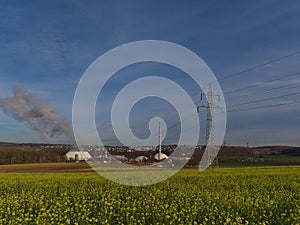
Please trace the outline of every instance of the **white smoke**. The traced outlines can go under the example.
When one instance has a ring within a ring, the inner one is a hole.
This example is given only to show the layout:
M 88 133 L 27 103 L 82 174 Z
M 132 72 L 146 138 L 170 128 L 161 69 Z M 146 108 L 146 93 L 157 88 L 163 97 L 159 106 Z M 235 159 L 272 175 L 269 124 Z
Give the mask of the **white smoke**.
M 57 115 L 52 107 L 44 100 L 39 99 L 37 96 L 29 92 L 19 85 L 14 85 L 12 89 L 14 96 L 9 98 L 0 99 L 0 106 L 5 113 L 12 116 L 19 121 L 26 122 L 30 125 L 33 130 L 38 131 L 43 141 L 47 141 L 51 138 L 59 137 L 59 136 L 63 135 L 69 139 L 70 139 L 71 135 L 71 126 L 68 120 Z

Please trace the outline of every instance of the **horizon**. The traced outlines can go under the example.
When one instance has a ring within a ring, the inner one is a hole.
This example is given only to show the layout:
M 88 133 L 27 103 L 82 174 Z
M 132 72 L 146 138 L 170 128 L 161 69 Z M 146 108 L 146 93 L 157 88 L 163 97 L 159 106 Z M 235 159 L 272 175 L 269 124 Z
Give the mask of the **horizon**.
M 223 145 L 220 147 L 235 147 L 248 148 L 252 148 L 271 147 L 287 147 L 296 148 L 300 147 L 300 146 L 294 145 L 263 145 L 251 146 L 233 145 Z M 34 142 L 11 142 L 1 141 L 0 139 L 0 144 L 18 144 L 16 145 L 23 144 L 27 145 L 25 144 L 44 145 L 66 145 L 73 146 L 73 144 L 63 143 L 52 143 Z M 85 146 L 102 147 L 132 147 L 130 146 L 126 146 L 108 145 L 103 146 L 91 145 L 87 145 Z M 147 146 L 132 146 L 135 147 L 152 147 L 156 146 L 157 147 L 159 145 L 149 145 Z M 162 146 L 168 146 L 175 145 L 177 144 L 162 144 Z M 200 144 L 196 146 L 205 146 L 207 145 L 202 145 Z M 180 145 L 183 146 L 190 146 L 188 145 Z M 138 149 L 137 151 L 139 151 Z

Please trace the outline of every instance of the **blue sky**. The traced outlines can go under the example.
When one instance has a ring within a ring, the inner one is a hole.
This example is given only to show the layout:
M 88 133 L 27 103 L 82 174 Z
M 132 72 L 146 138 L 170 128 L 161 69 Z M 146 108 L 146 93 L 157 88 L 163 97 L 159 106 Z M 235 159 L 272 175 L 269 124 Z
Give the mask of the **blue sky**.
M 188 48 L 200 56 L 208 65 L 216 75 L 225 94 L 227 106 L 258 100 L 257 102 L 234 107 L 237 111 L 229 113 L 225 140 L 230 144 L 245 145 L 247 141 L 251 145 L 276 144 L 300 145 L 300 121 L 299 104 L 289 104 L 281 106 L 244 111 L 242 109 L 299 101 L 297 85 L 300 81 L 300 76 L 287 76 L 300 71 L 300 53 L 260 68 L 243 73 L 229 79 L 222 80 L 221 78 L 267 61 L 300 51 L 300 3 L 293 1 L 163 1 L 29 1 L 1 0 L 0 8 L 0 98 L 9 98 L 12 94 L 11 87 L 18 83 L 31 92 L 48 101 L 58 114 L 71 120 L 73 96 L 78 82 L 86 69 L 95 59 L 107 51 L 124 43 L 141 40 L 162 40 L 176 43 Z M 114 96 L 123 85 L 146 74 L 153 74 L 171 77 L 188 89 L 190 94 L 202 92 L 197 86 L 180 71 L 166 66 L 148 63 L 125 68 L 113 77 L 98 102 L 96 120 L 107 144 L 116 142 L 111 130 L 108 111 Z M 170 105 L 157 99 L 148 99 L 136 106 L 132 112 L 132 125 L 137 136 L 144 138 L 148 135 L 147 124 L 152 115 L 164 115 L 172 109 Z M 36 142 L 40 141 L 40 136 L 25 123 L 20 123 L 0 111 L 0 141 Z M 176 125 L 176 113 L 168 113 L 165 119 L 172 126 Z M 169 133 L 168 141 L 173 142 L 178 136 L 176 130 Z M 258 101 L 266 98 L 286 95 L 296 93 L 291 96 L 263 101 Z M 285 85 L 292 85 L 266 93 L 261 93 L 266 90 Z M 257 85 L 253 88 L 226 93 L 250 85 Z M 192 97 L 196 105 L 200 103 L 199 94 Z M 279 81 L 269 82 L 273 79 L 281 78 Z M 64 142 L 64 138 L 52 141 Z M 252 94 L 245 98 L 244 94 Z

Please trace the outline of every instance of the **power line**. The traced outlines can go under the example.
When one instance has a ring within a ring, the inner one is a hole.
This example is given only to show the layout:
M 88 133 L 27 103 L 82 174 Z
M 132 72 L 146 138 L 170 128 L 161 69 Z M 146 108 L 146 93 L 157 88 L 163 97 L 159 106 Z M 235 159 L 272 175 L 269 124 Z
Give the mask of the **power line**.
M 291 105 L 299 104 L 300 102 L 300 101 L 293 101 L 295 102 L 290 102 L 275 104 L 263 106 L 256 107 L 250 108 L 241 109 L 229 110 L 226 112 L 228 113 L 240 111 L 250 111 L 259 109 L 268 108 L 276 107 L 280 106 Z
M 271 97 L 263 99 L 255 100 L 241 103 L 233 105 L 228 106 L 228 108 L 230 108 L 243 105 L 254 103 L 261 102 L 265 101 L 279 98 L 292 96 L 300 94 L 300 92 L 296 92 L 298 93 L 292 93 L 279 96 Z
M 232 74 L 230 74 L 219 79 L 220 81 L 223 80 L 231 78 L 239 75 L 243 73 L 251 71 L 264 66 L 277 62 L 290 57 L 300 53 L 300 51 L 298 51 L 293 53 L 277 58 L 273 59 L 264 63 L 259 64 L 246 69 Z
M 238 96 L 236 97 L 242 98 L 246 98 L 260 94 L 265 94 L 271 92 L 272 94 L 272 91 L 281 89 L 287 87 L 293 88 L 298 87 L 300 87 L 300 82 L 296 82 L 296 83 L 284 85 L 282 86 L 269 89 L 261 91 L 262 92 L 250 93 L 243 95 Z
M 282 80 L 288 78 L 289 78 L 300 75 L 300 72 L 296 72 L 298 73 L 294 73 L 287 75 L 283 75 L 274 79 L 268 80 L 270 81 L 265 81 L 263 84 L 275 82 L 274 81 Z M 243 88 L 240 88 L 226 92 L 223 93 L 225 94 L 236 93 L 236 92 L 249 89 L 255 87 L 262 86 L 262 83 L 258 84 L 254 84 Z

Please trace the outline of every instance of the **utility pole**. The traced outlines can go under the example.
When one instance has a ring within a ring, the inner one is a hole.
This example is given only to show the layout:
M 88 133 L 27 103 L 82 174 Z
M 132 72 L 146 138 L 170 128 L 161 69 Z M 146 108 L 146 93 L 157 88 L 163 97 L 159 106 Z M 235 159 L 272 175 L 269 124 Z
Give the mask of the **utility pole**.
M 208 93 L 201 93 L 201 101 L 205 95 L 207 100 L 207 105 L 201 105 L 197 106 L 197 111 L 200 112 L 200 108 L 204 108 L 207 110 L 206 127 L 206 143 L 208 154 L 203 156 L 204 158 L 205 156 L 205 161 L 209 163 L 216 164 L 217 168 L 219 166 L 217 157 L 218 149 L 215 145 L 215 138 L 214 123 L 214 119 L 212 111 L 215 109 L 223 109 L 223 108 L 219 106 L 214 104 L 214 97 L 217 97 L 218 101 L 220 101 L 220 96 L 218 93 L 214 93 L 212 90 L 212 85 L 213 84 L 209 83 Z

